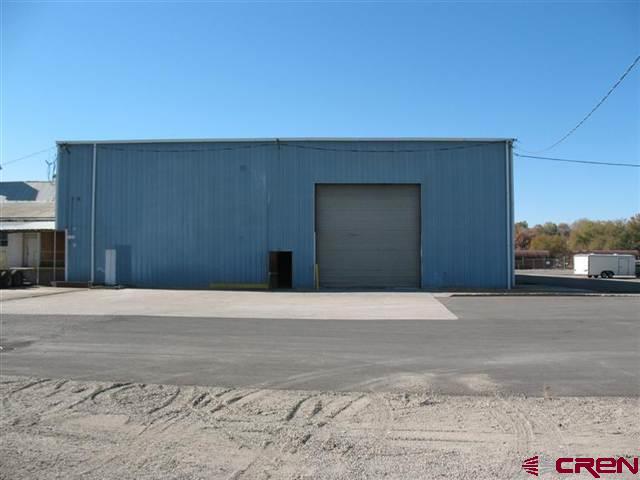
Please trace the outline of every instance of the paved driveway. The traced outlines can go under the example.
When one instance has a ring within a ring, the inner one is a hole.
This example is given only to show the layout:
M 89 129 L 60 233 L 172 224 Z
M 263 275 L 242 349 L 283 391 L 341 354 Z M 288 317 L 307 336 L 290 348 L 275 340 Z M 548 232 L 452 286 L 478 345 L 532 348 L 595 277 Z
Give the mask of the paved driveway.
M 225 386 L 355 391 L 366 390 L 423 392 L 428 391 L 459 394 L 523 393 L 529 395 L 640 395 L 640 299 L 636 297 L 451 297 L 441 302 L 458 320 L 379 320 L 242 319 L 139 315 L 72 315 L 78 305 L 68 302 L 68 314 L 2 314 L 2 370 L 3 374 L 74 379 Z M 2 304 L 8 309 L 28 300 L 16 300 Z M 36 298 L 62 300 L 66 295 Z

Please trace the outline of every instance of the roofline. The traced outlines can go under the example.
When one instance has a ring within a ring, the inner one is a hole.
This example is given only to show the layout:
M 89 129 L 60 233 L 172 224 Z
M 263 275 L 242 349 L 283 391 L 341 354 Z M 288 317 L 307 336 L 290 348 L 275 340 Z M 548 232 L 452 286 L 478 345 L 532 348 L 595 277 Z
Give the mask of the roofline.
M 47 180 L 10 180 L 8 181 L 0 181 L 0 184 L 13 183 L 54 183 L 53 181 Z
M 170 139 L 142 139 L 120 140 L 60 140 L 56 141 L 56 145 L 79 145 L 102 144 L 134 144 L 157 143 L 218 143 L 261 142 L 300 142 L 304 141 L 317 142 L 353 142 L 357 141 L 380 142 L 463 142 L 471 141 L 476 142 L 514 142 L 516 138 L 467 138 L 461 137 L 457 138 L 453 137 L 297 137 L 277 138 L 273 137 L 271 138 L 222 138 Z
M 0 195 L 0 203 L 5 204 L 5 203 L 14 204 L 26 204 L 30 205 L 39 204 L 46 204 L 55 203 L 55 200 L 7 200 L 6 201 L 6 196 L 2 195 Z M 5 199 L 2 199 L 3 196 Z
M 5 223 L 10 223 L 17 222 L 21 223 L 26 222 L 44 222 L 55 221 L 55 217 L 49 217 L 51 216 L 43 217 L 32 217 L 26 216 L 14 217 L 2 216 L 0 218 L 0 222 Z

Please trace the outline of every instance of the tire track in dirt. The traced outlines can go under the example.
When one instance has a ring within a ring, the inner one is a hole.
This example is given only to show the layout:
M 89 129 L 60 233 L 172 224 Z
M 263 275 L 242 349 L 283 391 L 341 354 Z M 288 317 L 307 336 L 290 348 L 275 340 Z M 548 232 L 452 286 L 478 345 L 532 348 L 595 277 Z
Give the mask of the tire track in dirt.
M 314 406 L 312 411 L 310 415 L 310 418 L 312 418 L 322 411 L 323 407 L 323 404 L 322 399 L 318 399 Z
M 360 410 L 359 408 L 353 406 L 365 399 L 365 394 L 360 394 L 354 399 L 350 399 L 342 406 L 336 410 L 327 415 L 326 419 L 327 418 L 331 420 L 335 420 L 338 416 L 343 414 L 349 409 L 355 410 L 352 412 L 352 416 Z
M 534 434 L 532 425 L 527 415 L 519 411 L 515 403 L 519 399 L 513 399 L 509 402 L 501 396 L 497 394 L 498 404 L 500 407 L 497 413 L 509 423 L 515 436 L 513 447 L 517 458 L 525 459 L 531 456 L 530 447 L 534 439 Z M 510 467 L 511 475 L 516 475 L 520 473 L 519 462 L 511 462 L 508 464 Z
M 8 397 L 10 397 L 19 392 L 35 387 L 35 386 L 43 384 L 50 381 L 52 379 L 40 379 L 38 380 L 32 381 L 16 389 L 11 390 L 8 395 Z
M 331 402 L 323 409 L 317 404 L 324 405 L 322 401 L 318 400 L 310 413 L 305 416 L 300 415 L 303 406 L 318 395 L 307 395 L 299 399 L 291 406 L 286 411 L 282 417 L 284 424 L 273 433 L 285 436 L 278 449 L 270 442 L 262 447 L 262 451 L 253 457 L 250 463 L 245 467 L 234 472 L 230 478 L 239 479 L 248 474 L 251 478 L 262 477 L 280 477 L 284 469 L 292 468 L 297 472 L 300 461 L 299 449 L 307 445 L 318 431 L 336 419 L 344 417 L 350 418 L 364 407 L 358 402 L 366 396 L 360 395 L 354 399 L 349 394 L 346 402 L 335 409 L 330 409 Z M 319 415 L 323 418 L 315 424 L 299 425 L 304 422 Z M 262 398 L 266 392 L 258 391 L 253 393 Z
M 208 392 L 204 392 L 202 393 L 194 396 L 191 401 L 191 407 L 194 408 L 198 408 L 202 403 L 202 406 L 206 406 L 212 400 L 209 398 L 209 394 Z
M 339 446 L 332 439 L 332 427 L 342 420 L 347 420 L 354 417 L 371 405 L 371 401 L 363 394 L 356 395 L 352 394 L 344 394 L 347 398 L 345 402 L 333 410 L 331 405 L 344 398 L 334 399 L 325 404 L 321 394 L 306 420 L 315 419 L 310 430 L 301 435 L 298 448 L 306 446 L 312 439 L 321 445 L 325 451 L 334 451 Z M 353 467 L 344 459 L 353 449 L 355 445 L 350 442 L 338 454 L 335 459 L 341 466 L 342 470 L 346 472 L 351 471 Z M 299 478 L 313 456 L 310 452 L 304 455 L 304 461 L 295 466 L 292 478 Z
M 550 403 L 558 400 L 545 399 L 532 406 L 536 413 L 534 423 L 540 425 L 542 434 L 549 434 L 552 438 L 552 442 L 545 442 L 546 444 L 550 444 L 559 449 L 562 454 L 566 456 L 569 456 L 567 441 L 556 420 L 551 417 L 548 412 Z
M 384 406 L 385 413 L 384 413 L 382 421 L 378 420 L 377 422 L 380 426 L 372 447 L 376 447 L 386 440 L 388 436 L 393 430 L 392 426 L 395 419 L 394 410 L 390 399 L 384 393 L 374 392 L 374 394 Z M 372 458 L 375 448 L 370 448 L 369 458 Z
M 147 415 L 151 415 L 170 406 L 176 399 L 181 392 L 181 388 L 180 387 L 176 387 L 176 389 L 174 393 L 166 400 L 161 404 L 151 409 L 147 412 Z
M 65 379 L 57 382 L 50 393 L 47 394 L 46 397 L 49 398 L 60 393 L 63 386 L 69 382 L 69 381 Z
M 95 399 L 100 395 L 108 391 L 130 385 L 130 381 L 125 383 L 113 383 L 105 387 L 96 387 L 92 393 L 73 403 L 66 408 L 72 409 L 79 405 L 84 403 L 88 401 L 95 403 Z
M 298 411 L 306 401 L 313 397 L 310 396 L 306 396 L 294 404 L 294 406 L 290 408 L 286 415 L 284 419 L 287 422 L 291 421 L 295 416 Z
M 437 401 L 422 395 L 385 393 L 383 383 L 362 383 L 370 391 L 362 393 L 238 390 L 204 387 L 131 384 L 103 392 L 76 409 L 66 409 L 67 405 L 113 385 L 70 381 L 61 385 L 53 400 L 46 400 L 60 382 L 52 381 L 40 388 L 26 389 L 24 395 L 17 394 L 9 410 L 2 412 L 2 427 L 7 434 L 3 454 L 12 453 L 21 463 L 32 462 L 42 477 L 49 475 L 64 478 L 158 478 L 170 471 L 181 478 L 206 477 L 243 479 L 274 478 L 292 479 L 313 478 L 426 478 L 451 474 L 449 461 L 461 465 L 460 478 L 520 478 L 519 461 L 539 452 L 526 451 L 527 456 L 517 457 L 513 453 L 543 445 L 542 440 L 554 439 L 553 428 L 560 419 L 565 426 L 564 434 L 578 445 L 600 446 L 606 442 L 625 451 L 640 434 L 632 411 L 637 412 L 637 399 L 567 399 L 547 400 L 518 397 L 443 397 Z M 63 405 L 35 425 L 29 420 L 45 412 L 54 399 Z M 233 401 L 218 413 L 210 414 L 211 404 L 203 406 L 210 398 L 212 402 Z M 38 440 L 47 439 L 32 446 L 20 435 L 26 430 Z M 177 391 L 181 390 L 172 403 L 150 415 L 149 411 L 167 402 Z M 36 454 L 51 463 L 38 468 Z M 12 478 L 20 478 L 20 465 L 15 464 Z M 23 387 L 34 380 L 25 379 L 11 388 Z M 573 405 L 576 409 L 572 420 L 566 420 Z M 431 439 L 428 432 L 446 432 Z M 482 465 L 473 465 L 480 458 L 486 458 Z M 585 428 L 591 436 L 585 441 Z M 86 459 L 76 461 L 84 452 Z
M 117 450 L 117 454 L 103 455 L 100 460 L 92 467 L 94 471 L 104 468 L 108 468 L 111 464 L 123 456 L 131 456 L 135 451 L 135 458 L 140 459 L 141 463 L 137 466 L 136 471 L 142 468 L 155 457 L 153 452 L 157 452 L 164 441 L 172 437 L 166 431 L 173 429 L 172 434 L 178 436 L 182 434 L 186 438 L 190 437 L 186 433 L 190 425 L 182 426 L 183 422 L 190 414 L 189 407 L 193 400 L 196 387 L 185 388 L 181 387 L 175 387 L 174 391 L 161 403 L 150 409 L 142 412 L 143 418 L 154 416 L 141 430 L 136 433 L 132 430 L 128 443 Z M 143 384 L 129 385 L 146 391 L 148 386 Z M 114 396 L 112 399 L 115 404 L 120 404 L 122 400 Z M 180 397 L 184 397 L 184 401 L 180 402 Z
M 232 388 L 229 392 L 222 394 L 218 397 L 220 400 L 217 405 L 212 408 L 209 412 L 214 413 L 218 412 L 221 410 L 248 398 L 255 396 L 267 395 L 267 392 L 261 389 L 255 390 L 250 390 L 249 392 L 243 393 L 235 394 L 236 390 Z M 234 394 L 230 396 L 228 394 Z
M 260 399 L 269 394 L 273 389 L 286 389 L 302 382 L 307 382 L 331 376 L 337 374 L 343 374 L 347 372 L 355 372 L 377 366 L 383 365 L 388 367 L 397 366 L 413 362 L 422 357 L 411 357 L 398 360 L 370 363 L 348 367 L 339 367 L 328 369 L 322 369 L 290 376 L 281 381 L 261 382 L 251 386 L 258 389 L 238 398 L 220 402 L 209 411 L 211 413 L 217 413 L 240 401 L 243 403 L 247 402 L 249 398 L 253 401 Z M 352 405 L 348 404 L 340 411 L 336 412 L 323 422 L 321 421 L 318 426 L 322 427 Z M 303 445 L 306 445 L 313 435 L 307 436 L 306 434 L 301 438 L 305 438 Z M 354 403 L 361 399 L 359 398 L 351 402 Z
M 324 378 L 337 374 L 353 373 L 370 368 L 383 366 L 388 368 L 400 366 L 409 363 L 409 364 L 424 358 L 424 356 L 416 356 L 397 360 L 380 361 L 351 366 L 342 366 L 338 367 L 321 369 L 289 376 L 282 380 L 255 383 L 245 388 L 256 388 L 263 391 L 289 389 L 294 389 L 305 390 L 305 388 L 296 388 L 296 385 L 302 382 L 307 382 Z
M 258 477 L 263 478 L 277 477 L 282 468 L 291 462 L 297 450 L 286 452 L 281 448 L 275 448 L 272 441 L 263 442 L 260 452 L 256 453 L 246 466 L 233 472 L 229 478 L 237 480 L 249 474 L 254 478 Z M 220 403 L 211 412 L 216 413 L 230 406 L 234 407 L 236 413 L 241 414 L 245 407 L 258 400 L 262 399 L 274 393 L 270 390 L 258 389 L 234 396 Z M 298 413 L 305 402 L 314 396 L 307 395 L 295 402 L 286 412 L 282 419 L 285 424 L 279 427 L 270 435 L 278 435 L 284 430 L 288 431 L 293 427 L 287 427 L 286 424 L 294 423 Z M 246 438 L 242 438 L 242 443 L 239 448 L 253 443 Z M 225 431 L 229 439 L 235 443 L 237 434 L 233 436 L 230 432 Z

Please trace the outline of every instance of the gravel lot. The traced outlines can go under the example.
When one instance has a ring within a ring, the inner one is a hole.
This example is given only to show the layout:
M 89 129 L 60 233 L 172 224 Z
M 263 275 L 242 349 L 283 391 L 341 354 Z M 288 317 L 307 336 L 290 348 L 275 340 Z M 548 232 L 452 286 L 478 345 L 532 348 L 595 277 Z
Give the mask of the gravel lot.
M 7 479 L 219 479 L 440 478 L 472 479 L 527 478 L 518 465 L 526 458 L 536 454 L 559 455 L 636 455 L 640 439 L 640 405 L 637 398 L 554 398 L 441 396 L 426 393 L 400 394 L 376 392 L 346 393 L 252 389 L 72 381 L 2 376 L 0 387 L 3 408 L 0 415 L 0 478 Z

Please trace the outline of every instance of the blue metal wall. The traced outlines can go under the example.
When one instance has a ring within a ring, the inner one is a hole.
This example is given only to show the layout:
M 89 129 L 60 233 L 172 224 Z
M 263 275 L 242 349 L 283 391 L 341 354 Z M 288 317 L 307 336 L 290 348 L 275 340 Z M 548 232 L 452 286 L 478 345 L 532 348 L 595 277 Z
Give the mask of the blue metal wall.
M 507 288 L 511 272 L 509 267 L 511 208 L 507 193 L 510 177 L 506 142 L 364 141 L 289 141 L 281 143 L 257 141 L 249 142 L 142 143 L 98 143 L 96 149 L 95 282 L 104 282 L 105 249 L 116 248 L 118 283 L 143 287 L 205 288 L 214 283 L 266 283 L 269 250 L 292 250 L 295 288 L 312 288 L 314 284 L 314 185 L 320 183 L 420 183 L 422 192 L 422 284 L 424 288 L 457 287 Z M 68 246 L 68 281 L 89 281 L 91 264 L 91 199 L 93 144 L 71 144 L 59 146 L 57 222 L 59 229 L 67 229 L 71 237 Z

